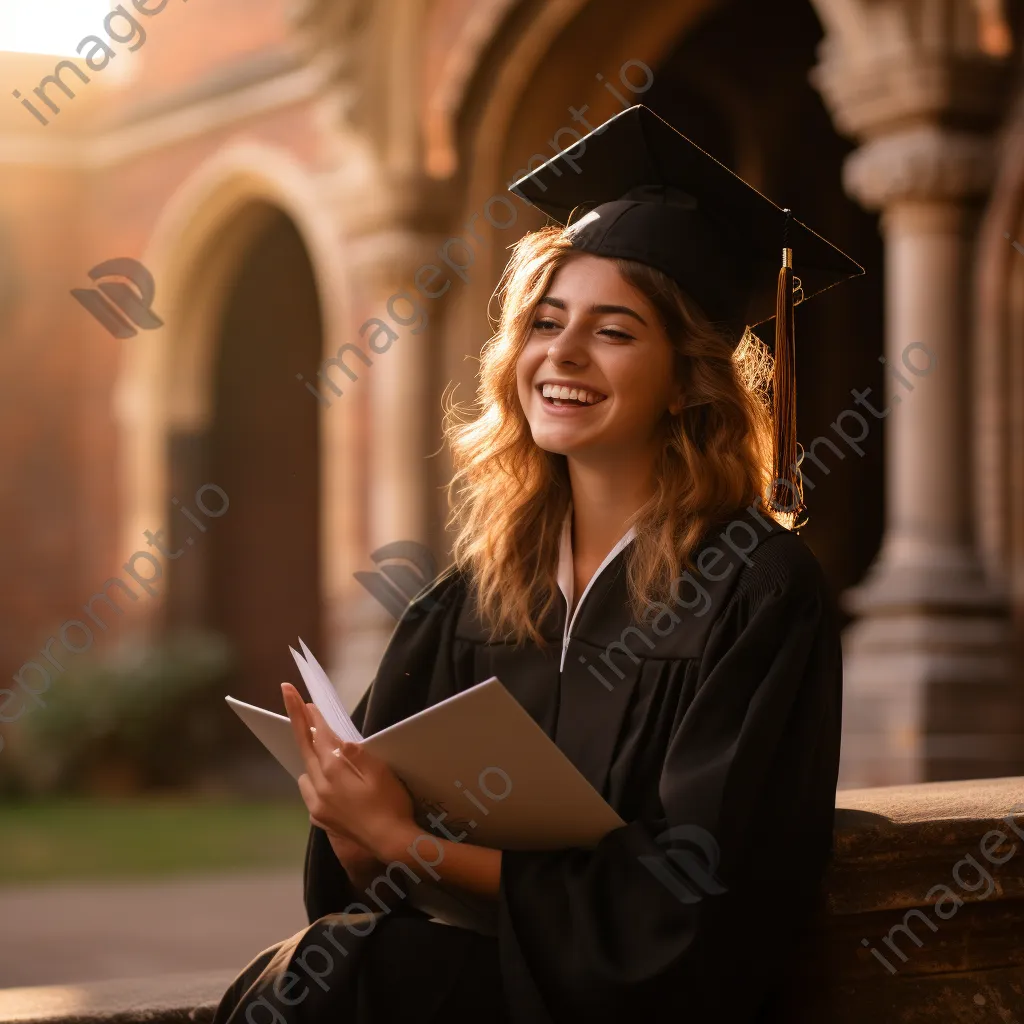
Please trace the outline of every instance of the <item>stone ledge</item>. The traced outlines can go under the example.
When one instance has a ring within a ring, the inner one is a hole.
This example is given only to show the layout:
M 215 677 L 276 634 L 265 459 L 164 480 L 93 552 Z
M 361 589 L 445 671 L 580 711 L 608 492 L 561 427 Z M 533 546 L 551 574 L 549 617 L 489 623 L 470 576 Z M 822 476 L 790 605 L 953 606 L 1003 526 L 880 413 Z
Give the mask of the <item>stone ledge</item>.
M 1024 834 L 1024 776 L 838 791 L 837 797 L 835 855 L 825 883 L 827 905 L 831 915 L 847 915 L 924 905 L 922 897 L 931 885 L 947 881 L 955 864 L 966 854 L 980 859 L 996 879 L 998 889 L 988 900 L 1024 899 L 1024 835 L 1018 835 L 1004 819 L 1013 813 L 1017 830 Z M 978 844 L 991 831 L 1001 831 L 1016 848 L 1001 866 L 983 859 Z M 964 902 L 976 902 L 980 897 L 961 892 Z
M 0 1021 L 4 1024 L 152 1024 L 207 1024 L 223 994 L 239 971 L 213 972 L 174 974 L 83 984 L 0 989 Z
M 838 791 L 834 856 L 823 886 L 823 910 L 803 949 L 794 951 L 795 976 L 777 1024 L 861 1024 L 870 1020 L 881 1024 L 1024 1023 L 1024 776 Z M 995 830 L 1007 837 L 985 848 L 1004 863 L 994 863 L 981 853 L 982 839 Z M 967 859 L 968 855 L 992 881 L 991 885 Z M 1009 815 L 1020 834 L 1003 820 Z
M 999 778 L 923 783 L 896 786 L 840 790 L 837 794 L 837 837 L 847 838 L 863 830 L 867 820 L 859 815 L 872 815 L 876 825 L 885 820 L 891 833 L 901 827 L 955 821 L 976 822 L 982 820 L 997 819 L 1008 813 L 1008 808 L 1020 803 L 1023 807 L 1018 813 L 1024 815 L 1024 775 Z

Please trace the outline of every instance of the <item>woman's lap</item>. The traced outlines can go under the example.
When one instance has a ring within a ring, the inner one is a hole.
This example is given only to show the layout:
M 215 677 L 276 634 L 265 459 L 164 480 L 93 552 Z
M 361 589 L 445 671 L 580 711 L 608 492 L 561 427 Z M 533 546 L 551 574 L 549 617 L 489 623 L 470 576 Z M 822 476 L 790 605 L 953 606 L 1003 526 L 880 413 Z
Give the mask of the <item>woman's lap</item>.
M 429 921 L 423 915 L 390 914 L 379 917 L 371 930 L 348 931 L 339 915 L 330 915 L 261 953 L 238 975 L 218 1006 L 213 1024 L 366 1024 L 379 1021 L 399 1021 L 407 1014 L 419 1024 L 468 1011 L 475 1021 L 505 1024 L 497 939 Z
M 481 1024 L 499 1024 L 507 1019 L 504 1014 L 497 940 L 458 928 L 430 922 L 422 918 L 396 918 L 367 949 L 361 975 L 372 995 L 374 1009 L 384 1008 L 394 1021 L 408 1015 L 410 1019 L 449 1020 L 455 1012 Z

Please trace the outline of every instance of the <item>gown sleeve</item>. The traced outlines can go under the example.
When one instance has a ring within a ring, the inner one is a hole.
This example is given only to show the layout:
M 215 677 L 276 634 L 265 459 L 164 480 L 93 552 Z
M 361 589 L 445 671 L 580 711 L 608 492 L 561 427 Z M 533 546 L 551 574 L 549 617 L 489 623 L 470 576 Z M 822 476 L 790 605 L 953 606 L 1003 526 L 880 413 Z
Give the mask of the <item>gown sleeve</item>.
M 818 892 L 831 847 L 839 748 L 842 672 L 838 628 L 821 569 L 809 550 L 795 535 L 783 534 L 763 541 L 739 576 L 736 588 L 712 626 L 701 657 L 665 666 L 678 676 L 695 672 L 692 702 L 677 716 L 658 785 L 663 818 L 633 821 L 605 836 L 594 850 L 503 851 L 499 935 L 505 989 L 516 1019 L 599 1022 L 637 1019 L 637 1012 L 679 1011 L 678 1021 L 749 1020 L 784 966 L 787 949 Z

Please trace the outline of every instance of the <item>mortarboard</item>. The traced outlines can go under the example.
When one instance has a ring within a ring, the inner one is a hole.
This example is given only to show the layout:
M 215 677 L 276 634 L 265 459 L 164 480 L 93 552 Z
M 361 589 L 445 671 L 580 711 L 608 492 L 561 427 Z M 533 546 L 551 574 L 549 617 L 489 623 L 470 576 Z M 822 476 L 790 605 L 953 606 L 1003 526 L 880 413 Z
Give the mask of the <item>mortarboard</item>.
M 803 506 L 797 454 L 795 411 L 795 352 L 793 340 L 794 282 L 803 302 L 845 280 L 864 273 L 862 267 L 665 122 L 643 104 L 621 112 L 508 187 L 512 192 L 566 226 L 578 209 L 590 208 L 569 227 L 573 248 L 605 257 L 632 259 L 664 271 L 716 323 L 726 330 L 735 347 L 749 328 L 775 319 L 773 406 L 775 446 L 771 507 L 800 516 Z M 798 260 L 799 276 L 794 279 L 794 252 Z

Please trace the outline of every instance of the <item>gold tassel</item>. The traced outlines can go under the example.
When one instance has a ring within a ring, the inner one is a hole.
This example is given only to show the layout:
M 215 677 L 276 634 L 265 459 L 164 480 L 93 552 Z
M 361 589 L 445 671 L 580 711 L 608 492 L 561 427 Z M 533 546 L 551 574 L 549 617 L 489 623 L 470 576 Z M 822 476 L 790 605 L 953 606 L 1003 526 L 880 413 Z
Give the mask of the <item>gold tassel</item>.
M 774 448 L 773 473 L 770 504 L 773 510 L 792 517 L 793 525 L 790 529 L 798 529 L 804 522 L 797 523 L 805 509 L 803 498 L 802 475 L 799 468 L 796 416 L 796 367 L 795 350 L 792 249 L 784 246 L 781 267 L 778 278 L 776 307 L 773 392 Z

